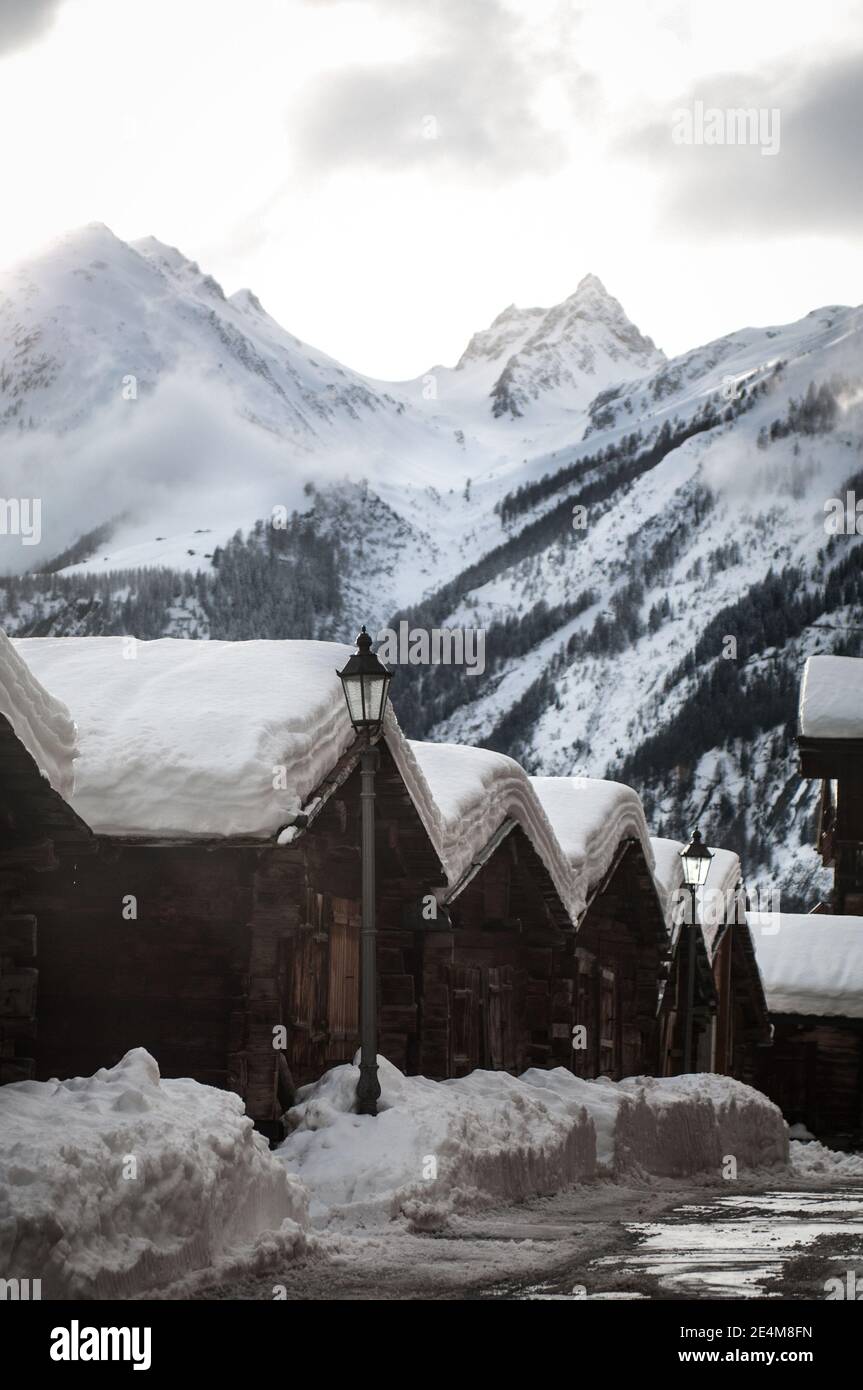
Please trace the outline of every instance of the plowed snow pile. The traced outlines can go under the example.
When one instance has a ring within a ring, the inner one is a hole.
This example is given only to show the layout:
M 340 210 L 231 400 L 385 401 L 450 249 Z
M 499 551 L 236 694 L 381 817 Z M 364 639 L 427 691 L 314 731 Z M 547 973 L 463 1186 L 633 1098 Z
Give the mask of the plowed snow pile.
M 477 1071 L 464 1078 L 443 1082 L 405 1076 L 380 1057 L 381 1098 L 376 1119 L 352 1113 L 359 1069 L 354 1065 L 339 1066 L 300 1092 L 300 1103 L 287 1114 L 292 1131 L 277 1153 L 312 1193 L 311 1218 L 316 1225 L 369 1224 L 405 1214 L 417 1226 L 439 1225 L 454 1210 L 551 1192 L 597 1175 L 653 1174 L 671 1178 L 703 1173 L 721 1174 L 726 1157 L 733 1156 L 739 1170 L 782 1166 L 789 1160 L 786 1128 L 778 1108 L 756 1091 L 726 1077 L 699 1075 L 668 1079 L 637 1078 L 615 1083 L 607 1080 L 583 1081 L 562 1067 L 548 1071 L 531 1069 L 517 1079 L 503 1072 Z
M 87 1078 L 11 1084 L 0 1088 L 0 1267 L 5 1277 L 42 1278 L 42 1298 L 105 1298 L 127 1296 L 216 1263 L 240 1247 L 251 1247 L 261 1231 L 277 1231 L 286 1255 L 306 1246 L 307 1194 L 254 1131 L 239 1097 L 186 1079 L 161 1080 L 156 1062 L 144 1049 L 134 1049 L 115 1066 Z M 246 1263 L 254 1263 L 254 1251 L 246 1249 Z
M 277 1152 L 290 1171 L 297 1174 L 312 1194 L 311 1215 L 316 1224 L 366 1224 L 406 1215 L 418 1226 L 437 1226 L 454 1210 L 548 1193 L 595 1174 L 595 1138 L 589 1116 L 577 1106 L 565 1114 L 547 1103 L 537 1089 L 506 1073 L 477 1071 L 462 1079 L 442 1082 L 404 1075 L 385 1059 L 378 1057 L 382 1093 L 377 1118 L 352 1114 L 359 1071 L 356 1065 L 342 1065 L 326 1073 L 319 1082 L 300 1090 L 301 1102 L 287 1114 L 293 1131 Z
M 815 1175 L 823 1175 L 838 1179 L 863 1179 L 863 1153 L 857 1152 L 847 1153 L 833 1150 L 816 1141 L 802 1142 L 794 1140 L 790 1145 L 790 1155 L 791 1165 L 796 1173 L 808 1176 Z

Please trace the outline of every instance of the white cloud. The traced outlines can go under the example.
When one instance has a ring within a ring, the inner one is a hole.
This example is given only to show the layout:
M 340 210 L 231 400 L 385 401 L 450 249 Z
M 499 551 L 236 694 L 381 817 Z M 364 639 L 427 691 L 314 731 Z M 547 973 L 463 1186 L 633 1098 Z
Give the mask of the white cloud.
M 101 219 L 127 240 L 151 232 L 195 258 L 230 289 L 248 283 L 289 330 L 371 375 L 400 378 L 457 358 L 468 336 L 509 302 L 550 303 L 564 298 L 587 270 L 598 273 L 642 329 L 672 353 L 751 321 L 782 321 L 821 303 L 859 299 L 855 195 L 846 188 L 807 222 L 786 191 L 769 218 L 762 187 L 740 185 L 738 166 L 677 163 L 646 146 L 636 163 L 627 154 L 684 92 L 697 92 L 725 72 L 765 89 L 784 72 L 815 73 L 863 51 L 863 11 L 848 0 L 825 0 L 815 9 L 799 0 L 678 0 L 487 0 L 245 0 L 148 0 L 67 0 L 38 42 L 9 50 L 0 63 L 0 123 L 15 136 L 4 145 L 6 201 L 0 235 L 0 263 L 9 262 L 66 227 Z M 772 178 L 823 190 L 828 168 L 817 139 L 794 149 L 788 125 Z M 694 235 L 686 209 L 700 202 L 720 235 Z M 438 119 L 438 140 L 424 139 L 420 123 L 426 115 Z

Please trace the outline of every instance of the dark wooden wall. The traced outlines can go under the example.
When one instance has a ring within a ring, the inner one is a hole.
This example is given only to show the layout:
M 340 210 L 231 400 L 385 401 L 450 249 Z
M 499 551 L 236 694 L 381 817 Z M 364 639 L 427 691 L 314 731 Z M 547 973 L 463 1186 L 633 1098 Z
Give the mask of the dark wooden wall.
M 822 792 L 818 836 L 818 847 L 825 865 L 834 869 L 834 882 L 828 909 L 838 915 L 863 915 L 863 741 L 852 739 L 815 739 L 802 737 L 798 738 L 801 773 L 805 778 L 822 778 Z
M 87 827 L 48 783 L 4 716 L 0 715 L 0 1084 L 29 1079 L 35 1077 L 40 979 L 39 972 L 39 926 L 30 884 L 52 881 L 63 853 L 74 852 L 84 857 L 92 850 L 92 838 Z
M 818 1138 L 840 1148 L 859 1148 L 863 1140 L 863 1020 L 773 1014 L 774 1044 L 760 1055 L 755 1085 L 780 1106 L 789 1124 L 801 1122 Z
M 301 1087 L 334 1065 L 352 1060 L 358 1048 L 361 878 L 359 772 L 349 760 L 332 779 L 320 813 L 285 847 L 271 842 L 146 843 L 100 837 L 88 846 L 65 844 L 53 874 L 28 874 L 25 897 L 41 926 L 37 1058 L 37 1076 L 86 1074 L 114 1063 L 131 1047 L 147 1047 L 166 1076 L 185 1075 L 238 1092 L 259 1125 L 272 1128 Z M 655 997 L 665 933 L 655 893 L 638 845 L 626 844 L 575 932 L 535 851 L 519 827 L 512 830 L 453 902 L 424 917 L 421 904 L 446 897 L 441 866 L 386 749 L 377 776 L 376 843 L 380 1051 L 401 1070 L 440 1078 L 464 1074 L 478 1067 L 520 1072 L 529 1066 L 566 1066 L 587 1077 L 656 1070 Z M 577 1023 L 588 1028 L 588 1049 L 574 1053 L 571 1038 Z

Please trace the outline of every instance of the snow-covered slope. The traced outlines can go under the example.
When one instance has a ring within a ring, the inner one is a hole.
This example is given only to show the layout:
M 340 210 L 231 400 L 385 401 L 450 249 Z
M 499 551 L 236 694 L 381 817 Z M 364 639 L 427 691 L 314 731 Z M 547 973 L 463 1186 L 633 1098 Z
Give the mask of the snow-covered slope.
M 59 577 L 7 580 L 0 589 L 3 625 L 16 635 L 137 631 L 140 636 L 351 638 L 359 621 L 386 625 L 398 609 L 415 627 L 480 626 L 486 630 L 484 673 L 444 666 L 401 668 L 392 691 L 406 733 L 438 742 L 481 743 L 519 758 L 533 774 L 617 777 L 641 792 L 653 831 L 683 839 L 697 820 L 709 838 L 740 854 L 750 888 L 783 888 L 787 906 L 813 906 L 824 886 L 810 841 L 815 789 L 797 776 L 791 740 L 802 665 L 809 654 L 862 652 L 863 571 L 857 533 L 829 535 L 824 503 L 863 486 L 863 310 L 831 305 L 789 325 L 745 328 L 666 361 L 591 274 L 554 309 L 507 309 L 473 338 L 457 364 L 396 385 L 368 380 L 295 339 L 265 314 L 249 291 L 227 297 L 195 264 L 152 239 L 129 247 L 98 226 L 76 234 L 5 279 L 0 294 L 0 410 L 5 438 L 3 495 L 30 495 L 38 482 L 46 502 L 42 547 L 0 536 L 0 569 L 31 569 L 71 542 Z M 281 506 L 297 513 L 282 533 L 265 524 L 248 540 L 229 540 Z M 137 377 L 137 400 L 123 399 L 123 380 Z

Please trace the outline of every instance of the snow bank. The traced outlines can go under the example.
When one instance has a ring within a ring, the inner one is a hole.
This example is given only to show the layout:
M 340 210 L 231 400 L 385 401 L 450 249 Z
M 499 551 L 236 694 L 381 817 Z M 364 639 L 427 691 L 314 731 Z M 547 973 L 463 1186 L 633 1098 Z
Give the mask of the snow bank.
M 20 639 L 14 647 L 42 683 L 69 706 L 78 726 L 80 752 L 73 806 L 95 831 L 108 834 L 221 835 L 271 833 L 291 818 L 353 740 L 337 670 L 353 649 L 341 644 L 310 641 L 222 641 L 165 639 L 141 643 L 122 637 Z
M 318 1225 L 367 1225 L 404 1215 L 420 1228 L 441 1225 L 452 1211 L 551 1192 L 602 1173 L 610 1178 L 650 1175 L 681 1177 L 701 1173 L 721 1175 L 724 1159 L 733 1155 L 740 1169 L 784 1166 L 789 1155 L 786 1128 L 779 1109 L 757 1091 L 728 1078 L 708 1075 L 664 1079 L 636 1078 L 621 1082 L 581 1080 L 565 1069 L 530 1069 L 517 1079 L 503 1072 L 477 1071 L 464 1078 L 442 1082 L 406 1077 L 380 1057 L 382 1095 L 377 1119 L 352 1113 L 359 1069 L 354 1065 L 339 1066 L 300 1093 L 300 1103 L 286 1116 L 291 1132 L 277 1154 L 312 1193 L 311 1217 Z
M 305 1248 L 308 1198 L 298 1181 L 270 1154 L 266 1141 L 254 1131 L 239 1097 L 186 1079 L 161 1080 L 155 1060 L 143 1049 L 134 1049 L 115 1066 L 87 1078 L 15 1083 L 0 1088 L 0 1267 L 5 1277 L 42 1278 L 44 1298 L 121 1298 L 168 1282 L 226 1257 L 268 1229 L 277 1233 L 284 1255 Z
M 749 918 L 759 969 L 763 979 L 769 1010 L 773 1012 L 863 1018 L 863 917 L 837 916 L 826 914 L 750 913 Z
M 557 1096 L 564 1107 L 585 1106 L 597 1132 L 597 1162 L 610 1176 L 644 1173 L 667 1177 L 681 1177 L 704 1172 L 720 1173 L 725 1156 L 733 1156 L 742 1170 L 787 1164 L 788 1147 L 785 1123 L 778 1108 L 758 1091 L 730 1078 L 711 1074 L 697 1074 L 668 1078 L 636 1077 L 616 1083 L 604 1078 L 584 1082 L 562 1067 L 549 1071 L 530 1069 L 522 1079 Z
M 799 714 L 800 734 L 806 737 L 836 739 L 863 739 L 863 659 L 829 655 L 817 655 L 808 658 L 805 666 L 800 695 Z
M 405 1215 L 415 1227 L 433 1228 L 444 1223 L 450 1212 L 500 1201 L 514 1201 L 557 1190 L 595 1173 L 595 1138 L 588 1114 L 576 1106 L 565 1112 L 549 1103 L 536 1089 L 506 1073 L 477 1071 L 462 1079 L 438 1082 L 421 1077 L 407 1077 L 382 1057 L 378 1057 L 382 1093 L 377 1118 L 352 1114 L 359 1071 L 357 1065 L 340 1065 L 300 1092 L 301 1101 L 285 1116 L 292 1131 L 276 1154 L 312 1193 L 311 1216 L 318 1224 L 368 1225 Z
M 67 800 L 72 794 L 74 782 L 73 760 L 76 753 L 76 739 L 75 726 L 65 705 L 48 693 L 34 676 L 4 632 L 0 629 L 0 713 L 8 719 L 17 736 L 56 791 Z
M 863 1153 L 846 1153 L 833 1150 L 816 1141 L 802 1142 L 792 1140 L 790 1144 L 790 1160 L 792 1168 L 796 1173 L 807 1176 L 822 1175 L 832 1178 L 843 1179 L 863 1179 Z

